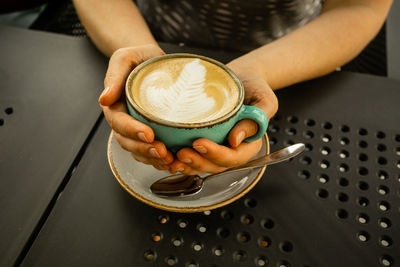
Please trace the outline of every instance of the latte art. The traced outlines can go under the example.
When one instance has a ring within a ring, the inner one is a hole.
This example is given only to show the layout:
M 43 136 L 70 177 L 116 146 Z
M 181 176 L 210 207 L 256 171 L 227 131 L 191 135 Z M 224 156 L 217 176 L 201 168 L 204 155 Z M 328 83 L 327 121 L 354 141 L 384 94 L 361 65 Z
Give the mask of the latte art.
M 229 74 L 213 64 L 197 58 L 183 58 L 179 59 L 173 59 L 157 62 L 157 66 L 149 66 L 140 72 L 134 81 L 133 91 L 137 104 L 147 112 L 162 119 L 175 122 L 186 123 L 205 122 L 220 118 L 231 111 L 237 102 L 238 96 L 237 86 Z

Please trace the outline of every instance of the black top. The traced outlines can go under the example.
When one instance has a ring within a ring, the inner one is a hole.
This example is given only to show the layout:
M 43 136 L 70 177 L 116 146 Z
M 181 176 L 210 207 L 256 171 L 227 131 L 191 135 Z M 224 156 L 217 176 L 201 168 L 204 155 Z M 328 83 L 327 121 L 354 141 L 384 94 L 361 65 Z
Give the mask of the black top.
M 219 1 L 211 0 L 138 0 L 137 4 L 157 40 L 172 43 L 184 43 L 190 46 L 220 48 L 235 51 L 249 51 L 270 42 L 307 23 L 319 15 L 323 0 L 287 0 L 283 1 L 269 0 L 248 0 L 244 1 L 230 0 Z

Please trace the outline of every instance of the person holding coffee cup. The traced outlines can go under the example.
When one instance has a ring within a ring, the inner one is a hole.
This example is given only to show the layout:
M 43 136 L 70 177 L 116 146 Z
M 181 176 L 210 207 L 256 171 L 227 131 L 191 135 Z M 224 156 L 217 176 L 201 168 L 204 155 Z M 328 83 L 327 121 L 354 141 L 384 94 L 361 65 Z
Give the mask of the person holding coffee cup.
M 231 0 L 217 1 L 208 0 L 190 1 L 137 0 L 140 11 L 132 0 L 117 0 L 113 1 L 101 0 L 75 0 L 74 3 L 79 16 L 91 39 L 104 54 L 111 57 L 105 80 L 105 89 L 99 100 L 100 104 L 109 123 L 113 129 L 116 138 L 123 148 L 131 151 L 134 158 L 159 169 L 166 169 L 173 173 L 179 171 L 190 174 L 208 172 L 218 172 L 228 167 L 245 162 L 257 153 L 261 146 L 261 140 L 247 143 L 242 141 L 258 132 L 258 125 L 251 120 L 246 119 L 238 122 L 228 135 L 228 146 L 221 145 L 204 138 L 194 141 L 191 147 L 185 148 L 174 154 L 166 149 L 165 144 L 155 139 L 153 129 L 128 115 L 126 103 L 121 98 L 124 91 L 125 81 L 133 68 L 148 59 L 165 54 L 156 43 L 148 24 L 159 40 L 171 42 L 183 42 L 189 45 L 211 47 L 247 52 L 226 65 L 242 80 L 245 91 L 244 103 L 261 108 L 270 119 L 278 109 L 278 102 L 273 91 L 286 86 L 327 74 L 349 61 L 359 53 L 375 35 L 381 27 L 386 17 L 392 0 L 353 0 L 349 1 L 335 0 L 293 0 L 280 3 L 271 0 L 259 1 L 235 1 Z M 146 15 L 146 22 L 142 16 L 141 12 Z
M 242 84 L 238 77 L 228 68 L 223 64 L 213 59 L 198 55 L 183 53 L 155 57 L 142 63 L 133 70 L 127 79 L 125 92 L 129 114 L 143 123 L 151 127 L 157 140 L 162 141 L 170 151 L 176 152 L 186 147 L 191 147 L 194 141 L 201 138 L 206 138 L 210 141 L 220 145 L 224 144 L 228 134 L 237 122 L 246 119 L 256 122 L 258 126 L 256 134 L 246 138 L 245 142 L 255 141 L 264 136 L 268 123 L 268 119 L 264 111 L 254 106 L 243 105 L 245 92 Z

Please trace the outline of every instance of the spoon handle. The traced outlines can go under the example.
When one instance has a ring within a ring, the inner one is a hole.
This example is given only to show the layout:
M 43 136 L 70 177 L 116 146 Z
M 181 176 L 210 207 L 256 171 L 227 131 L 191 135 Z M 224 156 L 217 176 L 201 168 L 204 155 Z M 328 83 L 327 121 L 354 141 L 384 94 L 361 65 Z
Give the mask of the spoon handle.
M 305 149 L 305 145 L 302 143 L 298 143 L 285 148 L 274 152 L 253 160 L 241 165 L 229 168 L 221 172 L 207 176 L 203 178 L 204 180 L 213 177 L 233 172 L 262 167 L 273 164 L 281 162 L 289 159 L 301 153 Z

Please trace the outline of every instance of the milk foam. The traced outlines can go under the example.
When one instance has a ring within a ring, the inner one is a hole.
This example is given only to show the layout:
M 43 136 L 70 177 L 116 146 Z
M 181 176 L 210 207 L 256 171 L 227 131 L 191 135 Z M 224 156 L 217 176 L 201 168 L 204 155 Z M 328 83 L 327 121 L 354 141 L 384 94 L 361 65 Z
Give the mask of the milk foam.
M 143 104 L 143 108 L 158 117 L 169 121 L 189 123 L 194 122 L 204 122 L 219 118 L 227 113 L 233 104 L 228 101 L 222 101 L 222 103 L 217 104 L 214 98 L 207 95 L 205 87 L 210 85 L 205 83 L 207 71 L 205 67 L 201 64 L 199 59 L 195 59 L 185 64 L 176 81 L 172 80 L 171 74 L 163 70 L 155 70 L 150 73 L 143 79 L 139 89 L 140 98 Z M 215 90 L 221 90 L 224 99 L 229 99 L 229 90 L 219 84 Z

